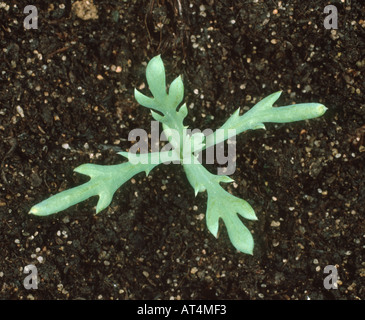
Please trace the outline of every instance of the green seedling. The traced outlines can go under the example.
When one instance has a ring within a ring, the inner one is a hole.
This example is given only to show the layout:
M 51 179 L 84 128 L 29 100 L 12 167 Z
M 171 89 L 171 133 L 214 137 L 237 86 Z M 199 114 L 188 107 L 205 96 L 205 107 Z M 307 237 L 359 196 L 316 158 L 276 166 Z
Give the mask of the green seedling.
M 255 212 L 248 202 L 235 196 L 228 192 L 220 184 L 234 181 L 227 175 L 214 175 L 203 166 L 198 157 L 200 153 L 225 141 L 244 131 L 258 129 L 265 129 L 264 123 L 268 122 L 279 123 L 287 123 L 319 117 L 323 115 L 327 109 L 324 105 L 317 103 L 306 103 L 281 107 L 272 107 L 282 92 L 274 93 L 263 99 L 243 115 L 240 115 L 240 109 L 236 110 L 220 128 L 206 136 L 201 133 L 188 134 L 183 122 L 188 113 L 186 104 L 180 105 L 183 99 L 184 89 L 181 77 L 177 77 L 171 84 L 167 93 L 164 65 L 160 56 L 156 56 L 147 64 L 146 77 L 152 97 L 147 96 L 135 89 L 135 97 L 138 103 L 147 108 L 151 109 L 153 120 L 161 122 L 168 141 L 163 150 L 155 152 L 145 153 L 120 152 L 119 154 L 127 158 L 127 162 L 116 165 L 106 165 L 84 164 L 76 168 L 76 172 L 89 176 L 90 180 L 83 184 L 56 194 L 32 207 L 29 213 L 39 216 L 47 216 L 66 209 L 93 196 L 99 197 L 96 207 L 97 214 L 110 204 L 116 190 L 135 175 L 141 172 L 149 173 L 156 166 L 163 163 L 178 163 L 182 164 L 188 179 L 196 194 L 207 191 L 206 225 L 209 231 L 216 237 L 218 236 L 219 220 L 222 219 L 227 229 L 229 238 L 236 249 L 247 254 L 253 254 L 254 241 L 250 231 L 245 227 L 238 215 L 249 220 L 257 220 Z

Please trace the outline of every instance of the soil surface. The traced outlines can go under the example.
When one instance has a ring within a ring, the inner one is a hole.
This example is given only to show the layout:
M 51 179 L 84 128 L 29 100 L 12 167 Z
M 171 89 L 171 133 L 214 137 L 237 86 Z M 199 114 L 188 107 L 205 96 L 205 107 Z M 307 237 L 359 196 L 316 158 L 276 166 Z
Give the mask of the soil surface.
M 23 23 L 28 14 L 23 11 L 29 1 L 0 1 L 0 162 L 0 299 L 365 299 L 365 264 L 364 257 L 365 209 L 365 101 L 365 7 L 363 1 L 262 1 L 173 0 L 89 1 L 44 1 L 38 4 L 38 29 L 26 29 Z M 26 214 L 33 205 L 56 193 L 87 181 L 88 177 L 72 172 L 82 163 L 115 164 L 125 161 L 116 152 L 129 149 L 128 133 L 137 127 L 150 131 L 150 112 L 136 103 L 132 92 L 136 87 L 147 94 L 145 68 L 148 61 L 158 54 L 162 55 L 169 81 L 182 74 L 189 114 L 185 122 L 192 128 L 217 128 L 239 107 L 246 111 L 264 97 L 279 90 L 283 91 L 277 105 L 307 102 L 321 102 L 329 108 L 322 118 L 288 124 L 266 124 L 267 130 L 250 131 L 237 137 L 237 167 L 227 190 L 250 203 L 258 216 L 259 221 L 244 221 L 256 240 L 253 256 L 237 252 L 231 244 L 222 223 L 217 240 L 207 229 L 205 223 L 206 193 L 194 194 L 180 165 L 162 165 L 154 169 L 148 177 L 141 173 L 117 191 L 110 206 L 95 216 L 95 197 L 55 215 L 39 217 Z M 25 267 L 30 264 L 37 267 L 39 288 L 26 290 L 23 284 Z M 326 30 L 324 6 L 334 4 L 338 11 L 338 29 Z M 326 277 L 335 273 L 324 273 L 327 265 L 336 266 L 338 289 L 325 289 Z

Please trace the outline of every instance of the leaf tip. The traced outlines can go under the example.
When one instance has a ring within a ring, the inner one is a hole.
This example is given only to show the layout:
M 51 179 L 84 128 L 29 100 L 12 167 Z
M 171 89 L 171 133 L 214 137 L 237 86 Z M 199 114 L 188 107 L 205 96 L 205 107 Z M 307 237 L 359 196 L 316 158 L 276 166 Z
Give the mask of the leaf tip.
M 324 114 L 328 109 L 327 107 L 322 104 L 319 104 L 317 108 L 318 114 L 320 114 L 320 116 Z
M 40 207 L 39 209 L 39 204 L 36 204 L 38 205 L 34 205 L 29 211 L 28 214 L 30 215 L 41 216 L 45 216 L 53 213 L 46 212 L 46 211 L 41 209 Z
M 38 211 L 36 207 L 37 206 L 33 206 L 29 211 L 28 214 L 38 215 L 39 212 Z
M 256 130 L 261 129 L 266 130 L 266 128 L 264 124 L 263 123 L 259 123 L 257 124 L 251 129 Z
M 151 114 L 152 116 L 156 121 L 163 122 L 164 116 L 159 114 L 156 112 L 152 110 L 151 109 Z
M 249 248 L 251 249 L 248 249 L 244 252 L 243 253 L 251 255 L 253 255 L 253 248 Z

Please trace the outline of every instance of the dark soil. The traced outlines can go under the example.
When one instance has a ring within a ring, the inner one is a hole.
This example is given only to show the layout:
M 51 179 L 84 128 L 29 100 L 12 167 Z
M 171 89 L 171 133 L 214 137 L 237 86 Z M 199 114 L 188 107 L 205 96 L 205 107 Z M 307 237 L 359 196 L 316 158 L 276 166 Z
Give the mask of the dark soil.
M 0 2 L 0 154 L 1 158 L 0 205 L 0 299 L 365 299 L 364 222 L 365 186 L 365 101 L 365 9 L 363 1 L 262 1 L 173 0 L 113 1 L 95 1 L 98 19 L 84 20 L 76 16 L 70 1 L 46 2 L 37 5 L 39 17 L 38 29 L 23 28 L 25 0 Z M 279 90 L 284 91 L 277 105 L 306 102 L 320 102 L 330 108 L 322 118 L 283 125 L 266 124 L 267 130 L 252 131 L 237 137 L 237 169 L 227 190 L 251 203 L 260 220 L 244 223 L 253 233 L 255 247 L 253 256 L 235 252 L 222 224 L 218 240 L 211 235 L 205 226 L 206 194 L 200 193 L 196 199 L 180 165 L 159 166 L 146 177 L 142 173 L 118 190 L 109 208 L 95 216 L 96 199 L 90 199 L 59 214 L 41 218 L 27 214 L 31 206 L 60 191 L 86 181 L 87 177 L 72 172 L 74 168 L 84 163 L 114 164 L 126 161 L 115 153 L 129 148 L 128 133 L 135 128 L 150 130 L 150 112 L 134 101 L 133 90 L 144 86 L 146 63 L 157 54 L 162 54 L 169 81 L 182 73 L 189 114 L 186 123 L 193 128 L 218 128 L 238 106 L 247 110 L 264 97 Z M 24 267 L 29 264 L 37 266 L 39 279 L 38 289 L 26 290 L 23 285 Z M 338 9 L 338 31 L 324 29 L 324 7 L 333 3 Z M 338 289 L 325 289 L 326 265 L 336 265 L 338 273 Z

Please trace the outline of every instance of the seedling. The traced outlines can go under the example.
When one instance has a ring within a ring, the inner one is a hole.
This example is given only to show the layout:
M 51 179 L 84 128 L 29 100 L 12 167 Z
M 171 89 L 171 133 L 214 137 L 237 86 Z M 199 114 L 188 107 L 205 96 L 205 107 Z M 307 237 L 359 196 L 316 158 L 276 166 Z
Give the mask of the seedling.
M 29 213 L 40 216 L 50 215 L 66 209 L 93 196 L 99 197 L 96 207 L 97 214 L 110 204 L 116 190 L 135 175 L 143 171 L 147 174 L 160 163 L 180 163 L 183 167 L 190 183 L 196 194 L 207 191 L 206 225 L 209 231 L 216 237 L 218 236 L 219 222 L 220 217 L 226 226 L 229 238 L 235 248 L 240 251 L 249 254 L 253 252 L 254 242 L 250 231 L 246 228 L 237 214 L 248 220 L 257 220 L 254 210 L 248 202 L 235 196 L 228 192 L 220 184 L 234 181 L 227 175 L 210 173 L 199 160 L 199 156 L 203 151 L 213 147 L 229 139 L 234 139 L 235 135 L 248 130 L 265 129 L 264 123 L 268 122 L 279 123 L 286 123 L 319 117 L 324 114 L 327 109 L 324 105 L 317 103 L 308 103 L 279 107 L 272 107 L 282 92 L 273 93 L 259 102 L 247 112 L 241 115 L 239 107 L 220 128 L 208 135 L 197 133 L 189 134 L 183 122 L 189 111 L 185 103 L 180 106 L 183 99 L 184 87 L 180 75 L 172 82 L 167 93 L 164 65 L 160 56 L 155 56 L 147 65 L 146 76 L 149 87 L 153 97 L 148 97 L 135 89 L 135 97 L 138 103 L 147 108 L 151 109 L 153 119 L 162 123 L 163 130 L 168 142 L 161 151 L 138 153 L 137 149 L 142 150 L 141 145 L 133 145 L 128 152 L 119 152 L 129 161 L 115 165 L 84 164 L 78 167 L 74 171 L 89 176 L 91 180 L 81 185 L 61 192 L 33 206 Z

